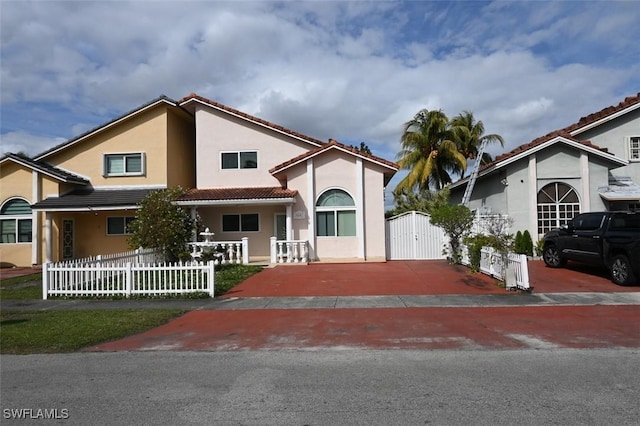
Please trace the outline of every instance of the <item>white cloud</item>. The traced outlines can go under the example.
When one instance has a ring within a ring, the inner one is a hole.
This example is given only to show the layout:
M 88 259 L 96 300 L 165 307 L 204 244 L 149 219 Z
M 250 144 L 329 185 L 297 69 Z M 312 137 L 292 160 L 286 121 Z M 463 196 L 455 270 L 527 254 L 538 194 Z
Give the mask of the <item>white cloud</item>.
M 7 153 L 17 153 L 21 152 L 31 156 L 35 155 L 42 151 L 42 147 L 50 147 L 63 143 L 65 139 L 52 137 L 36 136 L 27 132 L 21 131 L 14 132 L 9 132 L 1 135 L 0 140 L 0 156 L 1 156 Z
M 28 134 L 57 134 L 70 138 L 162 94 L 179 99 L 192 91 L 316 138 L 367 142 L 375 152 L 392 160 L 398 150 L 401 126 L 422 108 L 441 109 L 451 116 L 468 109 L 485 124 L 485 131 L 504 135 L 507 150 L 576 121 L 579 117 L 612 104 L 638 91 L 640 70 L 637 23 L 640 13 L 631 3 L 567 2 L 502 2 L 494 3 L 458 2 L 141 2 L 78 2 L 2 2 L 2 138 L 11 141 L 12 150 L 42 151 L 55 144 L 49 139 Z M 22 119 L 35 108 L 42 114 L 38 121 Z M 40 129 L 44 122 L 52 128 Z

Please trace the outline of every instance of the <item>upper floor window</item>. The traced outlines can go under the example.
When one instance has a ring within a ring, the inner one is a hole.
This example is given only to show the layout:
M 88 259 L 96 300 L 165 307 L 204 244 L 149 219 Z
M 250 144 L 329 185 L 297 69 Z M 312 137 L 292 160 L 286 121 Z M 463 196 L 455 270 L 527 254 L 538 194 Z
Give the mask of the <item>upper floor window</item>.
M 221 152 L 221 169 L 256 169 L 258 164 L 256 151 L 241 151 L 237 152 Z
M 139 176 L 144 174 L 144 153 L 128 153 L 124 154 L 104 154 L 104 176 Z
M 316 204 L 316 214 L 317 236 L 356 236 L 356 212 L 354 200 L 349 194 L 342 190 L 338 189 L 330 189 L 322 194 L 319 198 Z
M 32 242 L 32 229 L 31 208 L 29 203 L 22 199 L 13 199 L 6 202 L 0 210 L 0 243 L 28 243 Z
M 635 160 L 640 161 L 640 136 L 629 137 L 629 159 L 631 160 Z
M 130 223 L 136 218 L 134 217 L 129 217 L 116 216 L 114 217 L 107 217 L 107 235 L 115 236 L 118 235 L 126 235 L 130 234 L 129 227 Z

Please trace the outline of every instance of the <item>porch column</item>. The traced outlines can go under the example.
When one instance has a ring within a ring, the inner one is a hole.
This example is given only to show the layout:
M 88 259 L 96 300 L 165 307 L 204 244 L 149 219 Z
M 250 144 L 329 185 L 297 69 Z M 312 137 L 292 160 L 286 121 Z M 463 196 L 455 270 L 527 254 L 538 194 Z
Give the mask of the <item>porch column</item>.
M 293 239 L 292 232 L 292 205 L 287 205 L 286 208 L 286 240 L 290 241 L 291 240 Z
M 529 230 L 532 237 L 535 235 L 534 246 L 539 238 L 538 235 L 537 200 L 537 163 L 536 154 L 529 155 L 528 172 L 528 192 L 529 214 Z
M 356 159 L 356 181 L 357 185 L 356 198 L 356 233 L 358 240 L 358 257 L 366 260 L 365 241 L 364 210 L 364 172 L 362 159 L 358 156 Z
M 45 262 L 52 262 L 52 213 L 48 211 L 45 214 Z
M 31 252 L 31 264 L 35 265 L 39 263 L 39 255 L 41 244 L 40 237 L 40 212 L 32 210 L 32 221 Z M 31 203 L 34 204 L 40 201 L 40 184 L 39 173 L 35 169 L 32 173 L 32 199 Z
M 580 165 L 581 187 L 581 191 L 582 195 L 581 199 L 581 212 L 591 211 L 590 188 L 589 163 L 588 154 L 583 151 L 580 156 Z
M 309 259 L 316 259 L 315 244 L 316 239 L 315 232 L 315 186 L 314 169 L 313 158 L 309 158 L 306 163 L 307 169 L 306 173 L 307 175 L 307 195 L 306 199 L 307 207 L 308 232 L 309 252 Z

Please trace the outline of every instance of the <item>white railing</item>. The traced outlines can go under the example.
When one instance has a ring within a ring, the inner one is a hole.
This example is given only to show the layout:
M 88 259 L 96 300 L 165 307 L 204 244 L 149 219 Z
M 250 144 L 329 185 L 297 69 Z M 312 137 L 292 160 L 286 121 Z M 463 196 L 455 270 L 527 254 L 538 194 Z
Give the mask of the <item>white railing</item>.
M 107 296 L 156 295 L 176 294 L 196 292 L 205 292 L 214 298 L 214 261 L 206 263 L 170 263 L 148 264 L 118 263 L 89 263 L 85 264 L 59 263 L 44 263 L 43 268 L 43 299 L 53 296 L 89 296 L 102 297 Z
M 219 264 L 236 263 L 249 264 L 248 238 L 244 237 L 239 241 L 205 241 L 189 243 L 191 251 L 191 256 L 193 260 L 197 260 L 207 253 L 212 253 L 214 258 L 214 264 Z
M 505 256 L 491 247 L 482 247 L 481 251 L 480 266 L 480 270 L 484 273 L 505 282 L 506 289 L 516 288 L 523 290 L 529 290 L 530 286 L 527 260 L 527 256 L 523 254 L 510 253 Z
M 124 261 L 127 260 L 136 263 L 152 263 L 160 261 L 162 256 L 154 249 L 148 249 L 140 248 L 131 251 L 86 257 L 66 260 L 59 263 L 72 264 L 88 264 L 106 262 Z
M 270 263 L 308 263 L 309 251 L 308 240 L 277 240 L 276 237 L 270 237 Z

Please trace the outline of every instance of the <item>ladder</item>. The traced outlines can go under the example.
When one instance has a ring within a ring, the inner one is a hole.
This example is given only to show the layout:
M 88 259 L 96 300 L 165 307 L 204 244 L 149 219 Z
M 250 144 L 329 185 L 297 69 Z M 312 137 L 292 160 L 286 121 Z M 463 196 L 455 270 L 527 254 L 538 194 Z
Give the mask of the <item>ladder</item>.
M 488 140 L 484 139 L 481 144 L 478 151 L 476 158 L 476 162 L 473 170 L 471 176 L 470 176 L 462 199 L 461 204 L 467 206 L 470 200 L 471 195 L 481 166 L 482 159 L 486 145 Z

